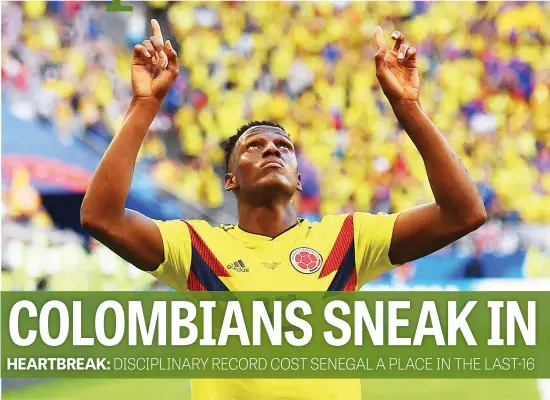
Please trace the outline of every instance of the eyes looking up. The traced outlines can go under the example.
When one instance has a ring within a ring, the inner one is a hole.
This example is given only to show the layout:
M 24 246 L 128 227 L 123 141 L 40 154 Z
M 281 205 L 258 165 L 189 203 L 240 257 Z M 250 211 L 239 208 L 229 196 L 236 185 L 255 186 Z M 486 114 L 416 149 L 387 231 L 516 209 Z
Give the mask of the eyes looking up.
M 244 145 L 247 150 L 256 150 L 264 148 L 268 144 L 268 140 L 264 138 L 258 138 L 250 139 L 250 141 Z M 291 142 L 287 139 L 282 137 L 273 141 L 273 142 L 281 152 L 281 150 L 288 151 L 293 151 L 294 148 Z

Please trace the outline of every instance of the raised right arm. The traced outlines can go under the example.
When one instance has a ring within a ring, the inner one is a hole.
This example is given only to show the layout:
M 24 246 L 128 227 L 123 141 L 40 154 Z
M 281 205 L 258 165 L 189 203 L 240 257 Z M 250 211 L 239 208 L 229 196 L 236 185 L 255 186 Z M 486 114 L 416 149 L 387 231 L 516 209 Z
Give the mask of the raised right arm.
M 137 212 L 126 209 L 125 205 L 130 188 L 135 164 L 140 147 L 150 125 L 158 111 L 164 97 L 178 73 L 177 55 L 168 40 L 164 45 L 158 21 L 152 20 L 154 37 L 140 45 L 135 45 L 132 69 L 132 81 L 134 96 L 121 128 L 114 138 L 103 157 L 90 183 L 81 208 L 81 224 L 91 235 L 132 264 L 145 271 L 154 271 L 164 260 L 163 241 L 159 230 L 154 221 Z
M 124 208 L 131 184 L 135 164 L 139 149 L 146 133 L 159 108 L 159 103 L 146 100 L 134 99 L 121 129 L 112 142 L 103 157 L 94 175 L 84 198 L 81 210 L 81 224 L 90 234 L 129 262 L 141 269 L 149 271 L 155 270 L 163 261 L 164 255 L 162 239 L 159 230 L 154 222 L 140 213 Z

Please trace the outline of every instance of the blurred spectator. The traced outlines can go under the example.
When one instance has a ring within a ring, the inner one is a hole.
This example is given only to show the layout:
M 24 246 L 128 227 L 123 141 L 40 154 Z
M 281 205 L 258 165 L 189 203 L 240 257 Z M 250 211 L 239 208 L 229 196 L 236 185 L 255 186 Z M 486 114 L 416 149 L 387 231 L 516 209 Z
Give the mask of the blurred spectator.
M 2 187 L 2 193 L 13 192 L 14 186 L 23 191 L 11 196 L 2 196 L 2 290 L 130 290 L 147 289 L 156 280 L 151 276 L 141 273 L 97 241 L 92 241 L 91 251 L 87 251 L 83 239 L 74 232 L 60 230 L 54 227 L 47 212 L 38 206 L 41 202 L 39 194 L 31 185 L 26 174 L 20 170 L 10 189 Z M 23 192 L 32 194 L 32 206 L 21 207 L 21 196 Z M 17 212 L 4 212 L 4 210 L 17 210 Z
M 414 275 L 415 270 L 415 266 L 414 262 L 409 262 L 391 271 L 392 283 L 395 285 L 405 284 L 411 281 Z
M 483 278 L 483 265 L 481 259 L 483 252 L 483 248 L 479 241 L 474 241 L 475 247 L 475 251 L 474 256 L 465 264 L 464 270 L 463 277 L 467 279 L 478 278 Z
M 44 291 L 48 290 L 48 282 L 46 277 L 43 277 L 38 280 L 36 287 L 36 291 Z
M 19 168 L 14 171 L 12 183 L 9 189 L 8 195 L 9 213 L 14 220 L 20 222 L 27 222 L 38 213 L 41 205 L 41 200 L 38 192 L 30 183 L 30 174 L 28 170 L 24 168 Z

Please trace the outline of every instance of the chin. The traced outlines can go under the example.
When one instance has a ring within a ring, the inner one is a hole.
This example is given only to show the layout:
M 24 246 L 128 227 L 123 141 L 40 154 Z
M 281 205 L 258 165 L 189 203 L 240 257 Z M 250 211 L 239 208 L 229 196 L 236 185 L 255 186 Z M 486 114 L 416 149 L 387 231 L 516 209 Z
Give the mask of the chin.
M 278 195 L 285 193 L 289 195 L 289 196 L 293 196 L 296 191 L 295 186 L 290 183 L 287 179 L 279 176 L 270 176 L 264 178 L 257 182 L 255 186 L 255 192 L 265 194 L 269 193 L 271 197 Z

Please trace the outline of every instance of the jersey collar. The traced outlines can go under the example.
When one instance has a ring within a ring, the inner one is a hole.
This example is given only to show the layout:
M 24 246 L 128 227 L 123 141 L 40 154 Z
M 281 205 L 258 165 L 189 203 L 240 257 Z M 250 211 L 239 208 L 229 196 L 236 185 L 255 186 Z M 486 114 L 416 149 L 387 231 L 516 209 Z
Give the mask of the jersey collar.
M 273 238 L 264 235 L 251 233 L 243 230 L 238 226 L 240 225 L 235 225 L 234 234 L 240 239 L 244 241 L 261 242 L 268 242 L 284 240 L 295 236 L 299 234 L 301 230 L 304 220 L 303 218 L 298 218 L 295 224 L 275 237 Z

